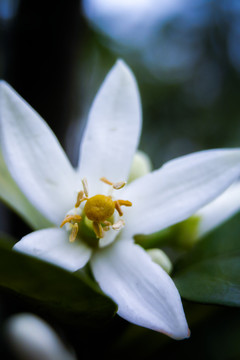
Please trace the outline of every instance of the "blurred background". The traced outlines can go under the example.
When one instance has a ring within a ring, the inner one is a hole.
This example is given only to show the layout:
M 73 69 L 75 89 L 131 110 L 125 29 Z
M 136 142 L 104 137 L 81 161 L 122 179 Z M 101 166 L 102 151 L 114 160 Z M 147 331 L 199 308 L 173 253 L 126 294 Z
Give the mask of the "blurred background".
M 155 169 L 169 159 L 199 150 L 221 147 L 236 147 L 240 144 L 240 2 L 236 0 L 86 0 L 57 1 L 0 0 L 0 77 L 8 82 L 34 107 L 53 129 L 74 165 L 77 161 L 79 145 L 90 105 L 103 79 L 118 57 L 124 59 L 132 69 L 137 79 L 141 96 L 144 122 L 140 148 L 150 156 Z M 104 329 L 82 329 L 81 324 L 74 330 L 51 319 L 47 319 L 75 349 L 80 359 L 93 355 L 95 351 L 107 358 L 121 358 L 127 354 L 139 359 L 157 359 L 163 356 L 170 358 L 183 355 L 187 359 L 239 359 L 240 313 L 237 309 L 185 303 L 185 308 L 192 332 L 191 339 L 180 342 L 170 340 L 163 335 L 129 325 L 117 317 Z M 6 232 L 19 239 L 31 230 L 19 218 L 0 203 L 0 232 Z M 4 323 L 10 314 L 30 309 L 28 305 L 3 291 L 0 295 L 0 326 L 3 334 Z M 2 335 L 0 342 L 0 354 L 3 359 L 14 359 Z M 30 310 L 38 313 L 34 306 Z

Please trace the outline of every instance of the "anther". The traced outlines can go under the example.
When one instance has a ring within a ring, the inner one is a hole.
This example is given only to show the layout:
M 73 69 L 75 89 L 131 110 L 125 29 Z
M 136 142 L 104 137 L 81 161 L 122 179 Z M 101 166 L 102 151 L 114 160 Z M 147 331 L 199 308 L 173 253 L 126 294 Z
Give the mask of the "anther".
M 75 206 L 75 208 L 79 207 L 82 201 L 85 200 L 84 196 L 84 192 L 83 191 L 79 191 L 77 196 L 77 200 Z
M 114 189 L 118 190 L 122 188 L 126 185 L 126 182 L 125 181 L 121 181 L 121 182 L 114 183 L 113 186 Z
M 117 200 L 120 206 L 127 206 L 128 207 L 132 206 L 132 202 L 131 202 L 127 200 Z
M 61 227 L 62 227 L 67 223 L 72 221 L 79 222 L 81 221 L 82 217 L 79 215 L 67 215 L 64 219 L 60 226 Z
M 103 228 L 102 228 L 101 224 L 97 222 L 93 222 L 93 229 L 98 239 L 99 238 L 103 238 L 104 236 Z
M 111 222 L 106 220 L 107 221 L 103 221 L 103 223 L 102 223 L 104 227 L 104 231 L 109 231 L 111 229 L 112 223 Z
M 85 178 L 83 178 L 82 181 L 83 188 L 85 196 L 88 197 L 88 186 L 87 179 Z
M 104 230 L 105 232 L 110 230 L 112 228 L 109 226 L 104 226 Z
M 105 220 L 104 222 L 103 220 L 103 224 L 107 226 L 111 226 L 113 224 L 109 221 Z
M 114 200 L 115 206 L 115 208 L 118 212 L 121 217 L 123 214 L 121 207 L 122 206 L 132 206 L 132 203 L 130 201 L 126 200 L 116 200 L 115 202 Z
M 112 229 L 119 231 L 120 230 L 124 227 L 125 223 L 124 220 L 120 219 L 119 221 L 112 225 Z
M 118 200 L 114 202 L 115 204 L 115 208 L 118 212 L 121 217 L 123 214 L 121 207 Z
M 69 238 L 69 240 L 71 243 L 75 241 L 78 233 L 78 225 L 79 224 L 75 223 L 72 228 Z
M 114 183 L 110 181 L 106 178 L 105 177 L 101 177 L 100 180 L 105 183 L 109 185 L 114 186 L 112 187 L 116 190 L 118 190 L 122 188 L 126 185 L 126 182 L 124 181 Z

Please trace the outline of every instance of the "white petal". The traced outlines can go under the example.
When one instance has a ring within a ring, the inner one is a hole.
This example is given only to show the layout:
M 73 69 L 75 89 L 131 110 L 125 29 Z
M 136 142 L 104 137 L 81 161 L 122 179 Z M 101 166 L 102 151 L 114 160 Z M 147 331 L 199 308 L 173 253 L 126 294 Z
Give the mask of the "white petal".
M 124 188 L 121 195 L 124 199 L 130 200 L 133 204 L 133 207 L 124 209 L 124 217 L 126 224 L 124 231 L 128 234 L 148 234 L 153 233 L 185 219 L 192 215 L 199 209 L 219 195 L 239 177 L 240 173 L 240 150 L 219 149 L 199 152 L 178 158 L 167 163 L 160 169 L 138 179 Z
M 0 84 L 0 130 L 2 151 L 9 171 L 17 184 L 25 195 L 34 206 L 52 222 L 59 224 L 67 211 L 74 205 L 74 191 L 76 184 L 76 175 L 60 145 L 51 130 L 43 120 L 13 89 L 6 83 L 2 81 Z
M 72 360 L 76 359 L 73 353 L 68 350 L 55 332 L 46 322 L 34 315 L 26 313 L 22 313 L 13 316 L 8 319 L 5 325 L 5 332 L 7 336 L 7 340 L 11 347 L 13 352 L 22 359 L 40 360 L 38 359 L 52 360 L 56 359 L 61 360 Z
M 117 230 L 115 230 L 110 227 L 110 229 L 109 230 L 104 232 L 104 237 L 99 239 L 99 247 L 102 248 L 109 245 L 110 244 L 114 241 L 119 234 L 119 231 Z M 117 213 L 116 215 L 116 210 L 115 213 L 113 216 L 113 223 L 116 224 L 120 219 L 120 217 Z
M 165 333 L 174 338 L 183 338 L 188 337 L 188 329 L 179 294 L 172 280 L 162 268 L 151 260 L 149 256 L 140 246 L 136 245 L 129 241 L 121 240 L 108 247 L 95 253 L 91 261 L 92 269 L 95 277 L 103 291 L 113 299 L 118 305 L 118 314 L 125 319 L 135 324 Z
M 51 226 L 52 224 L 46 219 L 31 205 L 27 199 L 20 190 L 12 178 L 8 171 L 5 163 L 2 156 L 1 151 L 0 152 L 0 199 L 3 201 L 19 214 L 33 229 L 38 229 Z
M 39 258 L 43 260 L 47 261 L 64 268 L 70 271 L 75 271 L 83 267 L 88 261 L 91 255 L 91 249 L 85 244 L 79 240 L 77 240 L 73 243 L 69 243 L 68 234 L 65 230 L 61 229 L 52 228 L 50 229 L 46 229 L 33 232 L 24 237 L 15 245 L 14 245 L 13 249 Z
M 240 210 L 240 183 L 234 184 L 221 195 L 213 201 L 199 210 L 195 215 L 200 217 L 198 233 L 199 239 L 215 228 L 220 225 L 231 217 Z
M 110 229 L 111 230 L 107 231 L 104 233 L 104 237 L 99 239 L 99 247 L 101 248 L 107 246 L 113 242 L 118 234 L 116 230 Z
M 99 183 L 100 190 L 101 183 L 97 182 L 101 177 L 105 177 L 114 182 L 127 180 L 134 154 L 138 144 L 141 128 L 141 107 L 137 85 L 134 76 L 131 71 L 123 61 L 117 61 L 116 65 L 110 71 L 97 94 L 90 111 L 88 120 L 80 150 L 79 169 L 81 177 L 87 177 L 90 183 L 90 188 Z

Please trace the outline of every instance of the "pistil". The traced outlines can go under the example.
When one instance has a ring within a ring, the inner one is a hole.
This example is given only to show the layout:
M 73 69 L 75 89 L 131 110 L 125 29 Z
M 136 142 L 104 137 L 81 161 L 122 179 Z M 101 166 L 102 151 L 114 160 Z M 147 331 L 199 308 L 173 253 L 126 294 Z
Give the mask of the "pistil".
M 113 201 L 111 195 L 106 195 L 98 194 L 92 197 L 89 197 L 88 184 L 85 177 L 82 181 L 83 190 L 79 191 L 77 197 L 75 205 L 75 209 L 70 211 L 76 213 L 73 215 L 69 213 L 64 219 L 60 226 L 62 227 L 68 223 L 70 232 L 69 241 L 74 242 L 77 237 L 79 229 L 78 223 L 82 220 L 82 216 L 76 214 L 78 207 L 81 212 L 82 210 L 85 214 L 85 219 L 89 219 L 97 239 L 103 238 L 105 232 L 111 229 L 118 231 L 123 228 L 125 224 L 124 220 L 121 219 L 114 223 L 113 216 L 115 209 L 118 213 L 120 217 L 124 214 L 120 206 L 132 206 L 131 202 L 127 200 L 121 200 L 121 199 Z M 100 180 L 109 185 L 110 185 L 112 190 L 114 189 L 117 190 L 121 189 L 125 186 L 126 182 L 123 181 L 114 183 L 103 177 Z M 85 207 L 80 210 L 80 205 L 86 200 Z

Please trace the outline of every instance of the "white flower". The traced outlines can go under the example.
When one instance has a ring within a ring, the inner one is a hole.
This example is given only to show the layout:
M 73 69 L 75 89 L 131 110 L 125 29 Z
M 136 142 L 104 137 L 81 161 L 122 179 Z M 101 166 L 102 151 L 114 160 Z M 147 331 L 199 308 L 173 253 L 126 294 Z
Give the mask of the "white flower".
M 148 254 L 140 246 L 135 244 L 133 238 L 134 234 L 150 234 L 186 219 L 225 190 L 240 174 L 240 150 L 221 149 L 199 152 L 170 161 L 158 170 L 141 177 L 125 186 L 139 139 L 141 127 L 141 108 L 137 86 L 133 75 L 129 69 L 122 61 L 118 61 L 106 78 L 92 105 L 80 150 L 79 166 L 76 170 L 72 167 L 53 133 L 36 112 L 5 82 L 1 83 L 0 105 L 1 109 L 0 124 L 0 143 L 4 159 L 9 172 L 6 176 L 11 178 L 13 188 L 17 187 L 23 198 L 18 205 L 18 211 L 22 207 L 25 216 L 31 217 L 31 211 L 25 212 L 29 204 L 56 227 L 36 231 L 26 236 L 15 245 L 15 249 L 41 258 L 73 271 L 80 269 L 89 261 L 93 273 L 102 290 L 118 304 L 118 314 L 129 321 L 139 325 L 165 333 L 174 338 L 185 338 L 189 333 L 179 294 L 172 280 L 162 268 L 153 262 Z M 133 205 L 121 208 L 121 204 L 132 205 Z M 97 203 L 103 210 L 96 209 Z M 96 194 L 102 196 L 94 198 Z M 37 223 L 35 228 L 41 227 Z
M 39 359 L 52 360 L 76 360 L 74 353 L 65 347 L 61 340 L 52 328 L 44 321 L 40 318 L 30 313 L 23 313 L 15 315 L 8 319 L 5 325 L 5 331 L 8 341 L 11 346 L 13 353 L 17 355 L 22 359 L 41 360 Z

